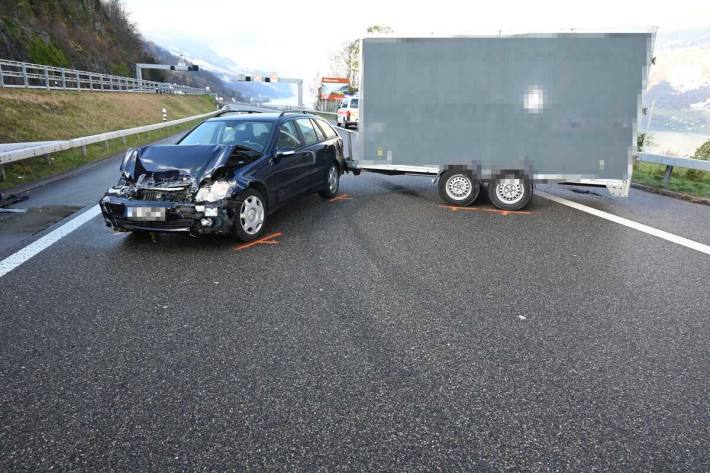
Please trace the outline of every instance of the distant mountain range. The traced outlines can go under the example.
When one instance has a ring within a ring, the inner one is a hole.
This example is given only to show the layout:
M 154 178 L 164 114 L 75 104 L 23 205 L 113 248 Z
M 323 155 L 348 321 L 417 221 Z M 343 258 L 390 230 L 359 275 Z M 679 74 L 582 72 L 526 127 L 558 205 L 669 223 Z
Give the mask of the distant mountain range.
M 290 100 L 296 105 L 296 98 L 293 90 L 286 84 L 258 82 L 247 82 L 239 79 L 240 75 L 253 75 L 260 74 L 264 77 L 268 72 L 239 65 L 231 59 L 221 56 L 199 39 L 182 37 L 172 38 L 166 39 L 158 39 L 162 49 L 175 56 L 181 56 L 188 62 L 199 65 L 203 69 L 216 75 L 223 83 L 225 87 L 235 92 L 235 94 L 243 99 L 261 103 L 275 102 L 284 103 Z

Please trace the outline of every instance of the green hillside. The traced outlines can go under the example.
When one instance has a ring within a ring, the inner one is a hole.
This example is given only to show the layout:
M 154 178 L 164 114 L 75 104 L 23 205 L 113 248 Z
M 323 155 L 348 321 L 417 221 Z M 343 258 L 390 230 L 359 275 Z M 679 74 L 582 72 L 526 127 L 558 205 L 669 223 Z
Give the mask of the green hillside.
M 169 120 L 202 114 L 216 109 L 216 105 L 210 96 L 195 96 L 129 93 L 73 92 L 0 88 L 0 143 L 54 140 L 74 138 L 161 122 L 163 107 L 167 112 Z M 125 143 L 120 139 L 113 140 L 106 145 L 102 143 L 89 146 L 87 157 L 77 149 L 56 153 L 48 161 L 42 157 L 23 160 L 5 166 L 6 179 L 0 182 L 0 190 L 9 189 L 70 170 L 121 151 L 128 147 L 148 143 L 190 127 L 195 123 L 188 124 L 129 137 Z
M 200 114 L 215 110 L 216 105 L 210 96 L 197 96 L 131 93 L 117 93 L 33 90 L 0 88 L 0 143 L 67 139 L 161 122 L 162 118 L 161 108 L 166 108 L 169 120 Z

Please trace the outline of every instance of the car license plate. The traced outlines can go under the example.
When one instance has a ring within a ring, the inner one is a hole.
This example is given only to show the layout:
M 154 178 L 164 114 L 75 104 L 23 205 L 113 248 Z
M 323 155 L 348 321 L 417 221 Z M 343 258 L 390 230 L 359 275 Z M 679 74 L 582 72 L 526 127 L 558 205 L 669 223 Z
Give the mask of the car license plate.
M 165 207 L 126 207 L 126 218 L 134 220 L 147 221 L 165 221 L 166 216 Z

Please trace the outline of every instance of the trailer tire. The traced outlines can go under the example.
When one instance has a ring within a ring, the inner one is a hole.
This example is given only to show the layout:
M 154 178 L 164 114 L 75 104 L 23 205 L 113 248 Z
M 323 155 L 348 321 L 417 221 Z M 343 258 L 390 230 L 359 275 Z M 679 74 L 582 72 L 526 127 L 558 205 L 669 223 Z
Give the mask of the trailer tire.
M 494 206 L 502 210 L 515 211 L 526 207 L 532 198 L 533 188 L 531 180 L 522 176 L 510 176 L 493 179 L 488 182 L 488 195 L 491 202 Z
M 440 176 L 438 184 L 438 190 L 440 198 L 448 204 L 460 206 L 467 206 L 475 202 L 479 195 L 480 191 L 480 181 L 474 177 L 470 171 L 449 170 L 445 172 Z

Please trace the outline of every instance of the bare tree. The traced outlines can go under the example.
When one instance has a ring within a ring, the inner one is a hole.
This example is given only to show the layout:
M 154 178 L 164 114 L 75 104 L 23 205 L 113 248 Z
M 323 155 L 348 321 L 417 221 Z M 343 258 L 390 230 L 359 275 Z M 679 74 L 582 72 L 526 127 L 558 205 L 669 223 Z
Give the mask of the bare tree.
M 345 42 L 340 50 L 331 56 L 330 64 L 331 68 L 331 74 L 348 79 L 351 91 L 356 91 L 359 87 L 360 55 L 360 41 L 357 39 L 351 41 Z M 382 25 L 373 25 L 366 29 L 366 33 L 392 33 L 393 29 L 388 26 Z

